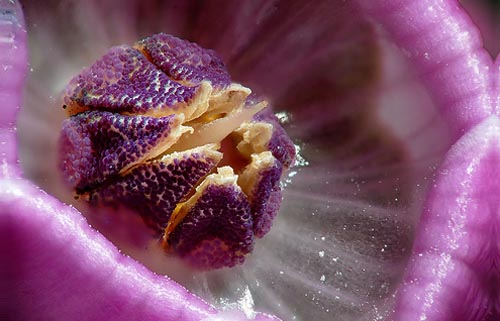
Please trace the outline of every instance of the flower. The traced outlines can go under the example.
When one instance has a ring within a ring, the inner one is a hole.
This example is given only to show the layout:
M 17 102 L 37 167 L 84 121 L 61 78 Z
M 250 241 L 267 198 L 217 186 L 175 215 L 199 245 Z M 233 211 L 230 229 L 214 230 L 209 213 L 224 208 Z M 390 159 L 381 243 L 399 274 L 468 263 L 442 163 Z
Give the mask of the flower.
M 25 2 L 27 36 L 19 6 L 0 0 L 0 46 L 0 99 L 5 99 L 1 136 L 2 186 L 0 190 L 2 242 L 2 280 L 11 294 L 0 309 L 13 319 L 142 319 L 194 320 L 219 317 L 233 319 L 244 317 L 273 318 L 255 311 L 269 312 L 285 319 L 379 319 L 390 313 L 394 304 L 395 319 L 408 320 L 422 316 L 439 317 L 449 293 L 444 283 L 437 283 L 459 270 L 439 267 L 456 262 L 454 248 L 442 248 L 439 256 L 431 256 L 428 231 L 438 231 L 443 243 L 453 247 L 469 218 L 466 205 L 474 206 L 476 188 L 487 187 L 480 195 L 493 195 L 495 180 L 480 185 L 474 178 L 488 176 L 480 168 L 494 170 L 496 120 L 491 118 L 493 90 L 487 85 L 492 66 L 468 17 L 450 1 L 360 1 L 360 7 L 354 2 L 335 1 L 255 2 L 139 1 Z M 301 148 L 302 164 L 287 176 L 283 206 L 271 233 L 260 242 L 244 266 L 206 273 L 185 270 L 180 264 L 155 251 L 145 231 L 128 215 L 90 211 L 75 203 L 79 210 L 64 204 L 74 202 L 59 181 L 55 167 L 55 140 L 63 117 L 57 95 L 69 78 L 115 44 L 130 43 L 160 30 L 192 40 L 221 54 L 235 79 L 269 98 Z M 21 167 L 17 161 L 14 125 L 27 65 L 25 40 L 28 35 L 31 54 L 25 99 L 17 123 Z M 434 213 L 452 213 L 454 208 L 464 209 L 461 222 L 450 219 L 452 230 L 433 229 L 439 224 Z M 425 302 L 411 309 L 406 308 L 420 292 L 439 303 Z M 416 232 L 416 243 L 402 284 L 394 301 L 392 296 L 404 272 Z M 470 160 L 488 159 L 487 165 L 460 168 Z M 431 72 L 454 53 L 462 58 Z M 419 37 L 419 31 L 431 24 L 426 38 Z M 449 189 L 463 192 L 458 197 L 450 196 Z M 415 228 L 424 203 L 422 224 Z M 486 291 L 480 302 L 490 302 Z M 188 287 L 188 291 L 163 274 Z M 215 307 L 227 310 L 218 315 Z M 419 271 L 426 271 L 426 280 Z

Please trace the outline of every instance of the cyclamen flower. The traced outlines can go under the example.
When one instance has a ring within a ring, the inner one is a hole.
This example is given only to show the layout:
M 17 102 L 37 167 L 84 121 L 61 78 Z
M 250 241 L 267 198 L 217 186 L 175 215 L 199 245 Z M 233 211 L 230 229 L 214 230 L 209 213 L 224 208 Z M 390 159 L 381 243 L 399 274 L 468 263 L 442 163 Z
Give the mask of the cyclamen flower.
M 454 1 L 261 1 L 257 2 L 213 1 L 66 1 L 23 2 L 25 19 L 20 4 L 0 0 L 0 187 L 1 283 L 0 318 L 10 320 L 199 320 L 223 319 L 292 320 L 493 320 L 499 317 L 498 217 L 498 109 L 497 66 L 483 47 L 479 32 L 463 8 Z M 282 207 L 270 233 L 262 239 L 242 266 L 210 272 L 193 271 L 155 249 L 144 226 L 132 215 L 91 210 L 75 202 L 57 173 L 56 142 L 62 119 L 61 91 L 68 80 L 114 45 L 129 44 L 161 30 L 218 51 L 234 79 L 268 98 L 281 117 L 289 120 L 283 124 L 300 147 L 303 159 L 286 180 Z

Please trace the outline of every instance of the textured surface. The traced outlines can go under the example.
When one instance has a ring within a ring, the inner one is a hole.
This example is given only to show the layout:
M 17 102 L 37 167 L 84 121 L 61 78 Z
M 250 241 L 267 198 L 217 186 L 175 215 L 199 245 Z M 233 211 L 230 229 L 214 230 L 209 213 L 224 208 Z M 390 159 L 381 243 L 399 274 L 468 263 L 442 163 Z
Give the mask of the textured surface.
M 11 241 L 2 243 L 1 256 L 10 258 L 7 270 L 2 270 L 1 276 L 2 286 L 8 285 L 9 300 L 15 303 L 15 307 L 2 308 L 2 313 L 8 312 L 6 320 L 95 320 L 99 319 L 132 320 L 158 320 L 167 315 L 173 320 L 199 320 L 216 312 L 201 300 L 193 298 L 185 289 L 166 278 L 157 276 L 135 261 L 122 255 L 112 244 L 96 231 L 89 228 L 85 219 L 75 210 L 63 205 L 58 201 L 26 182 L 2 180 L 0 186 L 3 192 L 0 198 L 0 232 Z M 39 227 L 42 223 L 45 232 L 40 235 Z M 26 239 L 25 235 L 37 235 L 37 238 Z
M 209 184 L 202 192 L 200 197 L 168 239 L 169 246 L 177 252 L 179 256 L 184 257 L 193 265 L 202 268 L 218 268 L 242 263 L 245 255 L 253 249 L 253 234 L 252 229 L 253 225 L 250 207 L 247 199 L 239 187 L 230 184 L 226 185 Z
M 172 80 L 162 72 L 142 54 L 136 49 L 125 46 L 113 47 L 109 52 L 90 67 L 74 78 L 70 84 L 64 101 L 69 111 L 83 109 L 92 109 L 105 108 L 109 111 L 139 114 L 149 113 L 164 114 L 170 114 L 183 107 L 194 98 L 197 88 L 184 86 Z
M 179 130 L 181 120 L 175 115 L 159 118 L 140 116 L 129 116 L 103 111 L 88 111 L 71 117 L 63 122 L 60 139 L 60 167 L 69 184 L 79 193 L 94 189 L 110 178 L 114 178 L 125 169 L 137 164 L 160 153 L 159 148 L 164 148 L 165 143 Z
M 0 119 L 0 158 L 2 165 L 0 172 L 0 234 L 4 238 L 0 246 L 0 312 L 2 319 L 9 320 L 156 320 L 167 318 L 171 320 L 212 320 L 218 318 L 216 310 L 170 279 L 154 274 L 136 261 L 124 255 L 102 235 L 90 227 L 81 213 L 49 195 L 21 177 L 20 173 L 16 147 L 14 143 L 15 123 L 27 68 L 26 32 L 19 4 L 0 0 L 0 97 L 3 113 Z M 224 312 L 236 320 L 247 319 L 240 311 Z M 260 314 L 258 320 L 277 320 Z
M 202 80 L 209 80 L 214 88 L 221 89 L 230 85 L 231 80 L 223 62 L 213 50 L 204 49 L 194 43 L 188 42 L 166 34 L 161 33 L 151 36 L 137 43 L 137 47 L 146 54 L 152 62 L 170 77 L 175 80 L 190 86 L 198 85 Z
M 253 228 L 254 232 L 257 237 L 262 237 L 270 231 L 272 223 L 278 212 L 281 201 L 281 189 L 279 185 L 283 167 L 279 161 L 276 161 L 268 167 L 261 168 L 256 174 L 257 177 L 249 195 L 251 206 L 251 211 L 253 219 Z
M 295 146 L 290 139 L 288 135 L 280 124 L 277 118 L 271 111 L 271 109 L 265 109 L 259 113 L 255 115 L 254 119 L 257 121 L 264 121 L 273 125 L 273 131 L 272 136 L 268 144 L 268 148 L 272 153 L 275 158 L 286 168 L 292 166 L 296 155 Z
M 79 196 L 97 208 L 103 204 L 117 209 L 122 206 L 140 214 L 148 226 L 152 227 L 159 236 L 166 227 L 165 238 L 173 252 L 195 267 L 205 269 L 228 267 L 243 263 L 245 255 L 252 251 L 254 235 L 260 238 L 269 231 L 281 203 L 279 182 L 284 169 L 292 165 L 295 154 L 294 146 L 270 110 L 264 119 L 256 120 L 252 117 L 268 103 L 254 99 L 244 100 L 251 90 L 232 82 L 221 59 L 212 50 L 204 49 L 194 43 L 161 33 L 143 39 L 132 48 L 125 46 L 113 47 L 102 57 L 71 80 L 63 100 L 71 118 L 64 120 L 59 141 L 59 166 L 64 178 Z M 246 182 L 243 192 L 237 184 L 229 188 L 224 185 L 215 193 L 218 182 L 214 181 L 192 207 L 181 223 L 175 211 L 203 184 L 206 177 L 223 158 Z M 217 152 L 223 140 L 237 132 L 246 148 L 228 145 Z M 198 98 L 193 99 L 197 86 L 207 91 Z M 214 143 L 204 150 L 196 147 L 208 142 Z M 255 161 L 263 152 L 267 161 Z M 172 226 L 179 230 L 170 235 Z M 225 200 L 227 208 L 220 208 Z M 232 216 L 236 217 L 233 222 L 227 218 Z
M 152 226 L 157 232 L 162 233 L 167 224 L 171 214 L 177 205 L 192 189 L 198 181 L 208 174 L 219 162 L 222 155 L 211 150 L 191 150 L 135 167 L 125 175 L 115 179 L 111 182 L 92 191 L 90 195 L 90 202 L 94 205 L 104 204 L 113 205 L 122 204 L 140 213 L 148 225 Z
M 497 196 L 500 191 L 500 119 L 496 116 L 491 116 L 458 140 L 448 153 L 440 169 L 441 174 L 438 178 L 429 196 L 421 221 L 413 250 L 414 256 L 401 286 L 394 316 L 394 320 L 455 320 L 459 321 L 498 320 L 500 303 L 499 293 L 500 263 L 500 225 L 499 216 L 500 202 Z
M 411 62 L 435 100 L 441 113 L 445 116 L 453 133 L 454 144 L 439 168 L 433 186 L 428 192 L 425 206 L 420 221 L 412 254 L 403 282 L 397 291 L 396 302 L 392 320 L 440 320 L 467 321 L 498 320 L 500 316 L 500 245 L 500 227 L 498 194 L 500 183 L 498 179 L 500 147 L 499 103 L 500 93 L 498 85 L 500 77 L 498 58 L 493 59 L 483 46 L 480 32 L 460 4 L 454 1 L 361 1 L 367 12 L 380 22 Z M 411 19 L 416 15 L 421 19 Z

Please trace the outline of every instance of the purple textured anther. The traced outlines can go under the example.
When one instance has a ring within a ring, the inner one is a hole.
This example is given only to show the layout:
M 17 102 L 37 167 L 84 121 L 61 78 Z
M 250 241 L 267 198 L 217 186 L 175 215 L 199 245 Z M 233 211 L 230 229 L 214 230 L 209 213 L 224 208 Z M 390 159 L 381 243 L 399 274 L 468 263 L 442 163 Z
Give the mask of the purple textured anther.
M 172 80 L 147 59 L 139 50 L 126 46 L 119 46 L 110 48 L 109 52 L 91 66 L 72 79 L 68 87 L 64 101 L 69 114 L 89 109 L 103 109 L 116 112 L 134 114 L 149 114 L 164 115 L 176 112 L 194 99 L 198 87 L 187 87 Z
M 260 202 L 262 205 L 258 211 L 257 209 L 253 210 L 254 220 L 254 232 L 256 237 L 261 238 L 270 231 L 273 221 L 278 213 L 282 200 L 282 194 L 281 187 L 277 183 L 273 189 L 269 191 L 269 195 L 266 202 Z
M 146 223 L 158 232 L 163 232 L 173 211 L 178 203 L 189 193 L 198 181 L 209 173 L 218 163 L 223 154 L 210 150 L 191 150 L 169 157 L 165 157 L 160 160 L 152 161 L 134 168 L 124 176 L 117 179 L 111 183 L 92 192 L 90 196 L 91 204 L 96 205 L 100 203 L 109 205 L 122 204 L 138 212 L 144 219 Z
M 295 160 L 296 154 L 295 146 L 291 139 L 280 124 L 279 120 L 272 112 L 271 108 L 267 108 L 255 115 L 254 120 L 257 121 L 261 121 L 269 123 L 273 125 L 273 131 L 272 136 L 268 144 L 268 148 L 272 153 L 275 158 L 282 163 L 285 168 L 288 168 L 292 166 Z
M 261 237 L 269 231 L 281 203 L 281 192 L 279 181 L 283 170 L 293 163 L 296 149 L 270 110 L 254 118 L 268 103 L 249 95 L 251 90 L 239 84 L 233 83 L 222 61 L 215 52 L 166 34 L 157 34 L 137 42 L 134 47 L 124 46 L 113 47 L 102 57 L 71 80 L 67 87 L 63 106 L 71 117 L 63 122 L 59 143 L 59 166 L 64 178 L 80 198 L 95 206 L 125 207 L 141 215 L 147 225 L 159 235 L 164 234 L 165 245 L 191 265 L 203 269 L 213 269 L 241 264 L 246 256 L 253 248 L 254 237 Z M 227 143 L 232 139 L 239 140 L 237 144 Z
M 136 47 L 143 51 L 148 58 L 163 71 L 173 79 L 190 86 L 196 85 L 205 80 L 210 82 L 214 88 L 224 88 L 230 85 L 231 81 L 230 76 L 218 55 L 212 50 L 202 48 L 196 44 L 162 33 L 160 33 L 144 39 L 136 44 Z
M 251 191 L 249 196 L 251 200 L 251 209 L 253 220 L 253 228 L 255 236 L 259 238 L 263 237 L 271 229 L 272 223 L 278 212 L 281 201 L 281 190 L 279 184 L 283 169 L 283 165 L 277 160 L 275 160 L 274 164 L 267 168 L 262 169 L 258 174 L 255 184 Z
M 164 143 L 170 139 L 172 132 L 178 130 L 180 123 L 179 117 L 174 115 L 158 118 L 143 116 L 129 116 L 103 111 L 88 111 L 71 117 L 63 122 L 59 143 L 60 168 L 67 182 L 79 193 L 96 187 L 106 180 L 118 174 L 126 167 L 132 166 L 153 155 L 158 153 Z
M 250 207 L 246 197 L 240 189 L 230 185 L 218 185 L 214 184 L 206 187 L 201 196 L 190 210 L 184 219 L 170 235 L 168 241 L 169 245 L 179 256 L 184 258 L 192 265 L 201 269 L 229 267 L 242 263 L 245 255 L 252 251 L 254 240 L 252 230 L 253 224 Z

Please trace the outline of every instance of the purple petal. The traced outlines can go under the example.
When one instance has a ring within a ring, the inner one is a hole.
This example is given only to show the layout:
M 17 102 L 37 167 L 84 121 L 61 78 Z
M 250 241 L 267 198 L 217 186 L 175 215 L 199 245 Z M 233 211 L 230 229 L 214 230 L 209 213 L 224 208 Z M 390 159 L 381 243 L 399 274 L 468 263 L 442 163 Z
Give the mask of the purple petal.
M 403 52 L 412 63 L 448 121 L 449 126 L 453 129 L 455 138 L 459 137 L 494 111 L 490 85 L 490 76 L 494 70 L 490 56 L 483 47 L 480 34 L 469 17 L 455 1 L 434 1 L 430 0 L 416 1 L 398 0 L 400 1 L 361 1 L 365 6 L 368 13 L 378 19 L 393 37 Z
M 23 87 L 27 68 L 26 32 L 24 28 L 24 19 L 19 6 L 3 0 L 0 4 L 0 67 L 0 104 L 2 107 L 2 113 L 0 117 L 0 178 L 13 176 L 17 176 L 20 172 L 16 165 L 17 162 L 16 129 L 15 123 L 17 114 L 21 105 L 21 97 L 20 93 Z
M 461 138 L 451 149 L 439 170 L 439 175 L 426 203 L 426 209 L 422 215 L 413 250 L 413 256 L 402 285 L 398 291 L 398 300 L 395 310 L 394 320 L 469 320 L 494 320 L 498 318 L 498 263 L 499 258 L 498 245 L 500 222 L 498 218 L 499 201 L 496 195 L 500 192 L 500 147 L 498 134 L 500 130 L 500 120 L 496 117 L 490 117 Z
M 436 100 L 449 125 L 454 131 L 453 138 L 458 140 L 448 153 L 447 157 L 436 174 L 435 183 L 428 195 L 411 258 L 403 283 L 398 291 L 394 320 L 495 320 L 499 318 L 498 282 L 500 273 L 498 267 L 498 231 L 497 198 L 499 182 L 497 178 L 499 153 L 498 87 L 498 63 L 494 63 L 483 48 L 479 34 L 468 16 L 457 3 L 446 1 L 435 3 L 431 1 L 413 2 L 400 1 L 396 4 L 392 2 L 365 3 L 369 12 L 375 15 L 407 54 Z M 421 19 L 415 20 L 417 12 Z
M 14 319 L 67 320 L 126 319 L 157 320 L 166 315 L 179 320 L 198 320 L 216 312 L 212 308 L 202 301 L 190 295 L 185 289 L 166 278 L 155 275 L 132 259 L 124 256 L 105 238 L 90 227 L 80 213 L 25 182 L 19 181 L 3 181 L 1 204 L 2 209 L 1 222 L 2 235 L 8 235 L 9 242 L 2 242 L 4 258 L 9 258 L 7 274 L 2 273 L 2 284 L 9 284 L 11 312 Z

